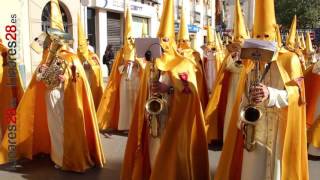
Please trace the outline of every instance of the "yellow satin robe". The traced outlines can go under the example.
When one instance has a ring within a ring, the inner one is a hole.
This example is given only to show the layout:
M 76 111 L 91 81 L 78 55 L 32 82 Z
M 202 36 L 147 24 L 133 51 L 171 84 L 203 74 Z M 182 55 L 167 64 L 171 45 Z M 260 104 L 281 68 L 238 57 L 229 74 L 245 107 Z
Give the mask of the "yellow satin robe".
M 89 168 L 94 166 L 103 167 L 105 160 L 100 139 L 98 125 L 93 100 L 90 92 L 90 88 L 86 77 L 85 72 L 77 55 L 63 49 L 59 54 L 69 65 L 65 73 L 64 90 L 64 120 L 64 134 L 63 161 L 62 170 L 79 172 L 83 172 Z M 25 158 L 32 159 L 34 155 L 41 153 L 50 154 L 50 137 L 48 127 L 46 107 L 45 96 L 46 88 L 43 82 L 36 80 L 36 74 L 34 74 L 28 88 L 17 109 L 16 140 L 16 159 Z M 0 164 L 8 163 L 8 131 L 6 134 L 1 144 L 0 151 Z M 76 67 L 76 72 L 72 74 L 71 66 L 73 63 Z M 45 61 L 47 54 L 45 50 L 41 64 Z

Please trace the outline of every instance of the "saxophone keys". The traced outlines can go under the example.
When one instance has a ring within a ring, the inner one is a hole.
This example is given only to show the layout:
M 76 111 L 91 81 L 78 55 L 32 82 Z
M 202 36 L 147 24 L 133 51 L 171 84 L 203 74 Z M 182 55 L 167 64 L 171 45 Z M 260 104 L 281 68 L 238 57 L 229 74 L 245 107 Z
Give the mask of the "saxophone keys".
M 150 135 L 155 138 L 159 136 L 159 123 L 158 119 L 156 115 L 151 115 L 150 118 L 150 123 L 149 121 L 150 125 L 149 123 L 150 127 Z

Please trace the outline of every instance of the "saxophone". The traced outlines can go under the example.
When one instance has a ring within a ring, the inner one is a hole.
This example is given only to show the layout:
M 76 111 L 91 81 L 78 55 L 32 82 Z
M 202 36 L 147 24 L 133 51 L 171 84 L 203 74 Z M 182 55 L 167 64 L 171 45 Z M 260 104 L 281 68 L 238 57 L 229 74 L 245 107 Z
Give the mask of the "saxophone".
M 249 83 L 247 83 L 248 87 L 247 88 L 248 99 L 249 103 L 241 109 L 240 114 L 240 118 L 243 123 L 242 129 L 244 136 L 244 148 L 250 152 L 254 150 L 255 148 L 255 126 L 258 120 L 260 120 L 262 116 L 262 112 L 260 107 L 257 106 L 252 102 L 250 94 L 251 94 L 248 89 L 253 86 L 257 86 L 259 83 L 258 79 L 260 75 L 259 72 L 259 61 L 255 61 L 255 67 L 249 77 Z
M 167 103 L 163 96 L 160 93 L 156 92 L 152 92 L 151 85 L 159 80 L 160 74 L 159 70 L 157 70 L 154 61 L 150 61 L 151 63 L 150 70 L 149 89 L 149 97 L 145 105 L 145 108 L 147 112 L 147 117 L 149 121 L 150 135 L 153 137 L 157 137 L 161 134 L 159 133 L 160 127 L 160 123 L 159 121 L 160 115 L 163 111 Z
M 254 59 L 254 65 L 255 65 L 253 70 L 249 77 L 249 83 L 247 83 L 247 89 L 248 99 L 249 103 L 241 109 L 240 114 L 240 119 L 242 123 L 242 129 L 244 136 L 244 147 L 247 151 L 251 152 L 255 150 L 256 145 L 255 138 L 255 127 L 257 123 L 261 118 L 263 115 L 262 107 L 253 103 L 251 99 L 252 99 L 249 91 L 250 87 L 256 86 L 261 83 L 265 76 L 269 70 L 271 65 L 271 62 L 267 63 L 263 73 L 261 75 L 260 72 L 260 63 L 259 59 L 261 55 L 257 52 L 252 54 L 252 57 L 256 57 Z
M 64 74 L 67 68 L 67 63 L 62 58 L 57 55 L 58 50 L 62 47 L 64 43 L 62 38 L 58 36 L 54 35 L 50 35 L 51 43 L 49 47 L 49 52 L 47 57 L 45 63 L 48 67 L 45 71 L 41 72 L 40 73 L 40 80 L 43 81 L 48 89 L 54 89 L 60 86 L 60 81 L 58 78 L 59 75 Z

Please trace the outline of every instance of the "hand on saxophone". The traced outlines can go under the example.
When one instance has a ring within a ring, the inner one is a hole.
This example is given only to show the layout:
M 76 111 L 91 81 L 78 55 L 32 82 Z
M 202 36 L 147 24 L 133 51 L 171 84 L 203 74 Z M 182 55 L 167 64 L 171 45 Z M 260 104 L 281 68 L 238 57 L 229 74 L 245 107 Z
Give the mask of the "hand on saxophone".
M 48 68 L 49 67 L 45 64 L 41 64 L 39 69 L 40 73 L 41 73 L 45 72 Z
M 63 74 L 59 74 L 61 75 L 58 75 L 58 78 L 61 84 L 62 83 L 65 81 L 65 76 Z
M 250 93 L 251 101 L 256 104 L 262 103 L 263 102 L 269 98 L 269 92 L 268 87 L 261 83 L 256 86 L 251 86 L 250 89 Z
M 236 66 L 238 66 L 242 64 L 241 60 L 240 59 L 240 52 L 238 51 L 234 51 L 236 52 L 232 52 L 231 55 L 232 58 Z
M 83 63 L 83 66 L 85 70 L 90 70 L 91 69 L 91 65 L 86 61 L 87 62 Z
M 170 87 L 167 85 L 163 83 L 156 81 L 158 82 L 154 82 L 151 84 L 151 88 L 152 92 L 159 93 L 166 93 L 168 92 Z

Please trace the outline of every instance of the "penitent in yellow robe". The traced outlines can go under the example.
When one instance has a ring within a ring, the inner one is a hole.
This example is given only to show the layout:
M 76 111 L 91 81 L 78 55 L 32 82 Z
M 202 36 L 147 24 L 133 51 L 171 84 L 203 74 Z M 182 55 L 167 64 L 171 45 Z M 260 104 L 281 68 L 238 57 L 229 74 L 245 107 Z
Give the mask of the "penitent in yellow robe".
M 95 112 L 94 104 L 85 73 L 80 61 L 76 55 L 63 49 L 59 54 L 67 63 L 68 67 L 65 73 L 64 90 L 64 114 L 61 115 L 64 116 L 64 134 L 63 157 L 62 170 L 68 170 L 78 172 L 83 172 L 87 169 L 94 166 L 102 167 L 105 161 L 99 134 L 97 120 Z M 34 155 L 41 153 L 50 154 L 51 148 L 50 135 L 48 127 L 48 120 L 47 116 L 45 94 L 47 89 L 43 82 L 36 80 L 36 74 L 34 74 L 28 88 L 17 109 L 16 134 L 16 159 L 25 158 L 32 159 Z M 8 132 L 7 133 L 1 144 L 0 151 L 0 164 L 8 163 L 8 140 L 7 136 Z M 45 61 L 47 54 L 47 50 L 44 54 L 41 64 Z M 71 67 L 73 64 L 76 68 L 73 74 Z
M 87 70 L 85 69 L 90 86 L 95 106 L 96 111 L 97 110 L 101 100 L 103 93 L 103 78 L 101 69 L 98 56 L 93 52 L 91 51 L 89 51 L 89 59 L 87 60 L 90 66 L 91 66 L 90 69 Z
M 207 146 L 204 128 L 204 123 L 201 105 L 197 90 L 196 69 L 195 64 L 180 55 L 176 51 L 174 55 L 165 52 L 160 61 L 168 62 L 170 68 L 162 67 L 169 75 L 171 84 L 174 88 L 174 94 L 170 96 L 169 112 L 165 127 L 161 136 L 160 146 L 152 164 L 149 157 L 149 146 L 150 140 L 148 121 L 145 115 L 145 104 L 148 98 L 148 92 L 150 73 L 149 63 L 145 68 L 141 79 L 140 86 L 133 118 L 128 138 L 121 174 L 121 179 L 126 180 L 139 180 L 143 179 L 160 180 L 166 179 L 169 180 L 183 179 L 204 180 L 209 179 L 209 170 Z M 178 75 L 187 74 L 187 81 L 183 82 Z M 183 91 L 188 87 L 190 92 Z
M 9 78 L 9 70 L 12 71 L 8 64 L 8 48 L 6 48 L 1 42 L 0 44 L 0 140 L 1 140 L 8 126 L 9 121 L 8 114 L 9 109 L 16 109 L 16 105 L 18 104 L 22 97 L 24 92 L 22 84 L 22 82 L 18 68 L 16 66 L 15 69 L 16 77 L 14 78 Z M 15 84 L 15 87 L 9 85 L 11 84 Z M 17 101 L 13 102 L 15 98 L 16 100 Z
M 303 95 L 304 85 L 303 80 L 301 84 L 296 82 L 303 76 L 298 57 L 297 55 L 284 49 L 281 49 L 278 54 L 276 61 L 272 65 L 279 70 L 281 80 L 288 94 L 288 106 L 280 110 L 281 119 L 277 131 L 279 136 L 277 146 L 279 151 L 276 157 L 279 158 L 281 165 L 280 171 L 278 175 L 283 179 L 287 179 L 308 180 L 308 169 L 307 150 L 306 146 L 307 140 L 305 130 L 306 132 L 306 127 L 305 104 L 303 103 L 304 93 Z M 236 99 L 234 105 L 226 138 L 221 155 L 216 173 L 214 178 L 217 180 L 228 180 L 241 179 L 242 174 L 241 170 L 246 167 L 242 167 L 242 161 L 245 162 L 244 156 L 243 141 L 242 133 L 237 126 L 240 114 L 238 111 L 241 103 L 241 99 L 245 88 L 246 70 L 248 66 L 246 64 L 240 75 L 240 82 L 237 88 Z M 293 152 L 292 147 L 295 147 Z M 262 163 L 261 165 L 266 165 Z
M 126 91 L 126 89 L 120 89 L 125 73 L 121 74 L 119 70 L 121 66 L 125 65 L 130 61 L 124 59 L 125 55 L 124 48 L 121 48 L 117 53 L 112 68 L 108 83 L 103 94 L 99 107 L 97 111 L 97 115 L 99 122 L 99 126 L 100 130 L 111 130 L 109 129 L 119 130 L 120 125 L 119 120 L 120 122 L 120 108 L 126 108 L 132 105 L 134 106 L 135 100 L 137 98 L 133 98 L 133 101 L 128 103 L 127 107 L 120 107 L 120 91 Z M 137 71 L 139 77 L 132 77 L 140 79 L 142 73 Z M 138 92 L 134 89 L 132 94 L 136 94 Z M 133 62 L 136 63 L 141 64 L 138 60 Z M 126 130 L 125 128 L 120 130 Z M 130 111 L 126 112 L 129 113 Z

